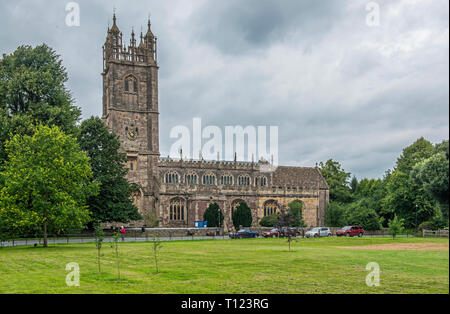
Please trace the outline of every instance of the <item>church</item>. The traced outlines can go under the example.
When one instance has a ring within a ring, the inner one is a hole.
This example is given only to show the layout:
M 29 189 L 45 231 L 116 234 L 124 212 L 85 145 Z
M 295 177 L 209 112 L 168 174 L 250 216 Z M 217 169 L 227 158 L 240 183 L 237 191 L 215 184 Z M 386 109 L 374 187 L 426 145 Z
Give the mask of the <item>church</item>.
M 267 162 L 262 161 L 256 162 L 227 161 L 190 160 L 162 158 L 159 151 L 159 123 L 157 39 L 151 30 L 150 20 L 146 34 L 141 33 L 138 39 L 132 31 L 129 47 L 123 43 L 123 37 L 114 14 L 112 27 L 108 28 L 106 41 L 103 48 L 103 106 L 102 119 L 112 132 L 120 137 L 121 151 L 127 155 L 128 180 L 137 187 L 138 191 L 135 196 L 135 203 L 142 215 L 153 213 L 160 221 L 159 227 L 194 227 L 194 222 L 203 220 L 203 214 L 210 203 L 217 203 L 224 214 L 224 231 L 233 230 L 232 212 L 241 202 L 245 202 L 252 210 L 253 226 L 259 226 L 259 222 L 264 216 L 271 215 L 286 207 L 291 201 L 298 200 L 303 203 L 303 219 L 308 226 L 320 226 L 324 224 L 325 208 L 329 200 L 329 188 L 317 167 L 297 167 L 277 166 L 273 172 L 261 171 Z

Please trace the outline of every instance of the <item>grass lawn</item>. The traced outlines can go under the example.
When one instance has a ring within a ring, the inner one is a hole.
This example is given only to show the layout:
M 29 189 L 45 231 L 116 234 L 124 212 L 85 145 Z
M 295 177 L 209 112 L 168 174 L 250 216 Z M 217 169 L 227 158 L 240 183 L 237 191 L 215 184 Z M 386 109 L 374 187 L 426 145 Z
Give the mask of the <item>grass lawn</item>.
M 113 250 L 107 242 L 102 250 L 102 274 L 98 273 L 96 244 L 82 244 L 54 245 L 47 249 L 30 247 L 0 248 L 0 293 L 205 293 L 209 294 L 222 293 L 443 293 L 449 294 L 449 262 L 448 239 L 399 238 L 394 241 L 390 238 L 340 238 L 300 239 L 292 244 L 292 252 L 288 251 L 286 239 L 217 240 L 164 242 L 159 255 L 160 274 L 155 273 L 154 263 L 151 243 L 119 243 L 121 280 L 117 281 L 117 270 Z M 420 242 L 422 250 L 404 250 L 368 249 L 353 249 L 351 247 L 390 243 L 404 244 Z M 365 268 L 369 262 L 377 262 L 381 268 L 380 287 L 368 287 L 364 281 L 368 273 Z M 66 275 L 70 272 L 65 270 L 66 264 L 74 261 L 80 265 L 80 287 L 68 287 L 65 283 Z M 440 250 L 425 250 L 426 244 L 445 247 Z

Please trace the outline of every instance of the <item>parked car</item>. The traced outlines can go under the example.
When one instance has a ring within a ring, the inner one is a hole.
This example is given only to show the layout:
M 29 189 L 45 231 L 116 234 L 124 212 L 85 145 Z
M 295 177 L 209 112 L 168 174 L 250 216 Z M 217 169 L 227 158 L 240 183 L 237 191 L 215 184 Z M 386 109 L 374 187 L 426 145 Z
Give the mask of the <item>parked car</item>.
M 265 232 L 261 235 L 266 238 L 273 237 L 271 238 L 279 237 L 280 235 L 280 233 L 278 229 L 275 228 L 267 232 Z
M 231 239 L 251 238 L 255 238 L 259 236 L 259 233 L 257 232 L 253 232 L 248 229 L 242 229 L 235 233 L 230 233 L 230 235 L 229 235 Z
M 280 231 L 280 237 L 286 237 L 290 236 L 293 237 L 297 236 L 298 232 L 296 228 L 288 227 L 282 227 Z
M 360 226 L 346 226 L 336 231 L 336 235 L 339 236 L 345 236 L 350 237 L 357 236 L 361 237 L 364 235 L 364 231 L 362 227 Z
M 312 237 L 328 237 L 332 236 L 331 230 L 327 227 L 316 227 L 305 233 L 305 237 L 309 238 Z

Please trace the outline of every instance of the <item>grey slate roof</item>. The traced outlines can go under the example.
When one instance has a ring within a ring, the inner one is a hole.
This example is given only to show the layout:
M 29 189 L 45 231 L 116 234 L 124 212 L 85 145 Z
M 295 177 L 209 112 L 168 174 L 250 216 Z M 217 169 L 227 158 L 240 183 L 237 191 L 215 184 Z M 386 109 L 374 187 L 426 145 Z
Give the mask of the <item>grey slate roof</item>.
M 325 180 L 321 174 L 318 168 L 295 167 L 283 166 L 279 166 L 273 174 L 273 185 L 277 185 L 282 186 L 286 185 L 289 186 L 310 185 L 314 185 L 318 184 L 320 189 L 329 189 L 327 184 Z

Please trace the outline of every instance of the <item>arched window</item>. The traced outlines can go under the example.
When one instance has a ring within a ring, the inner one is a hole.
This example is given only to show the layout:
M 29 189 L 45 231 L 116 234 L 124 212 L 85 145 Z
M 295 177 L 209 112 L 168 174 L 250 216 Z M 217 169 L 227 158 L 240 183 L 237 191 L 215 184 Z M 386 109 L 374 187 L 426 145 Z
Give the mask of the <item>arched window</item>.
M 184 221 L 185 219 L 185 204 L 183 199 L 177 198 L 178 199 L 173 199 L 170 201 L 169 212 L 169 219 L 172 221 Z
M 246 175 L 242 175 L 244 176 L 239 176 L 238 179 L 238 185 L 241 186 L 249 186 L 251 185 L 251 181 L 250 176 Z
M 165 174 L 165 183 L 168 184 L 178 184 L 179 182 L 179 177 L 178 173 L 174 172 L 169 172 Z
M 216 183 L 216 178 L 214 174 L 209 173 L 204 175 L 202 181 L 203 185 L 215 185 Z
M 264 216 L 270 216 L 275 214 L 279 212 L 279 207 L 276 201 L 272 200 L 271 201 L 267 201 L 264 205 Z
M 125 80 L 125 91 L 131 93 L 137 93 L 137 81 L 135 77 L 131 75 L 129 76 L 127 76 Z
M 191 184 L 195 185 L 198 184 L 198 178 L 197 174 L 193 173 L 189 173 L 185 175 L 185 183 L 187 184 Z
M 233 185 L 233 176 L 228 174 L 224 175 L 222 175 L 221 178 L 220 184 L 223 185 Z
M 255 184 L 256 186 L 260 186 L 262 187 L 267 186 L 267 178 L 264 176 L 260 176 L 255 178 Z

